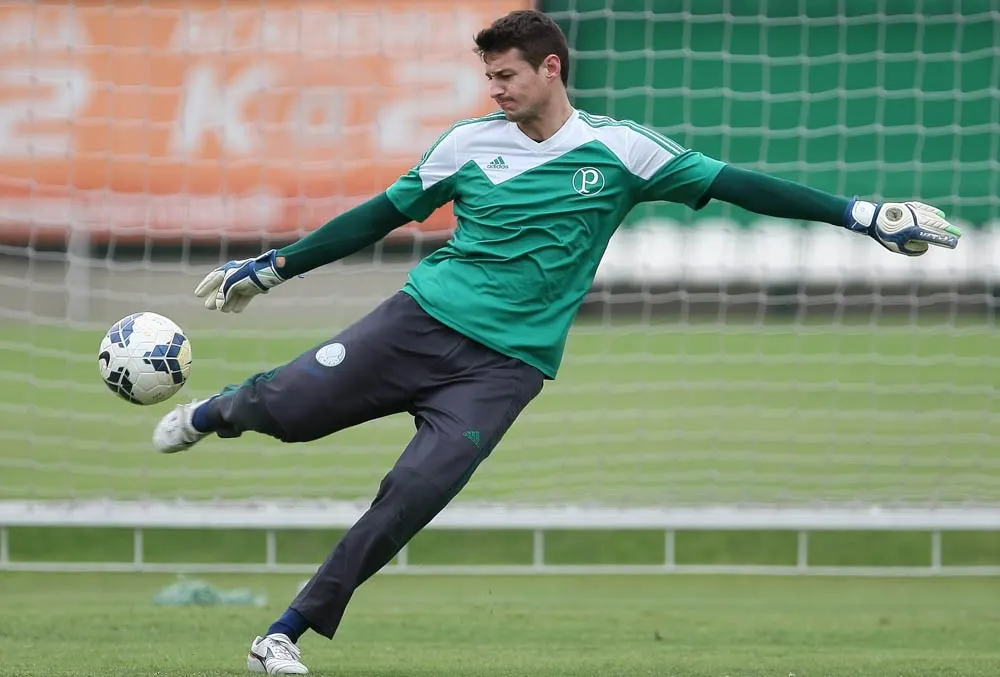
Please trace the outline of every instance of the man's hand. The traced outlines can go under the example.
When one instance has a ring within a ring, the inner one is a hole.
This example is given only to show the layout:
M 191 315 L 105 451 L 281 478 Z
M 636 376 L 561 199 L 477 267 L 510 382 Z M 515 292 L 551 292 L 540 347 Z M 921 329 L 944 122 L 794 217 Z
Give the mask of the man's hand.
M 224 312 L 242 312 L 254 296 L 266 293 L 272 288 L 285 281 L 278 273 L 276 250 L 273 249 L 252 259 L 236 260 L 229 261 L 211 272 L 200 282 L 195 291 L 197 297 L 206 298 L 205 307 L 210 310 L 220 310 Z
M 851 202 L 847 210 L 846 227 L 851 230 L 869 235 L 889 251 L 908 256 L 919 256 L 927 252 L 931 244 L 950 249 L 956 248 L 962 235 L 961 229 L 947 222 L 942 211 L 929 205 L 913 201 L 902 203 L 887 202 L 878 204 L 859 200 L 856 196 Z

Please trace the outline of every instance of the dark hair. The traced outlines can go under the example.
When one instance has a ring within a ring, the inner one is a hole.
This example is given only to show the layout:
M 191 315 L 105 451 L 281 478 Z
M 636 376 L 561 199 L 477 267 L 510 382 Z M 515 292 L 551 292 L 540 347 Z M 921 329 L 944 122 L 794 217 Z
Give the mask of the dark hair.
M 548 55 L 555 54 L 561 61 L 561 77 L 563 84 L 568 86 L 569 70 L 569 51 L 565 35 L 555 21 L 543 13 L 535 10 L 519 10 L 510 13 L 498 19 L 490 26 L 480 31 L 475 37 L 476 51 L 481 57 L 487 54 L 505 52 L 512 48 L 517 48 L 528 63 L 537 70 Z

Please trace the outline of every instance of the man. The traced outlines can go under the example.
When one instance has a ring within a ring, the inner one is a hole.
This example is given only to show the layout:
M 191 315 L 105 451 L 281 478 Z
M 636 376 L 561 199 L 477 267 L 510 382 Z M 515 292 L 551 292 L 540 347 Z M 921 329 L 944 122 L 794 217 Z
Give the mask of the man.
M 163 418 L 154 434 L 154 443 L 163 453 L 184 450 L 210 434 L 231 438 L 250 430 L 293 443 L 314 440 L 368 420 L 405 411 L 415 416 L 416 434 L 381 483 L 370 508 L 346 534 L 279 620 L 252 643 L 247 662 L 252 671 L 274 674 L 306 674 L 296 642 L 307 628 L 332 639 L 355 589 L 389 562 L 462 488 L 547 379 L 556 378 L 570 327 L 611 237 L 629 210 L 642 201 L 667 200 L 699 209 L 715 198 L 760 214 L 827 223 L 869 235 L 892 252 L 913 256 L 925 253 L 929 243 L 955 249 L 961 234 L 938 210 L 915 202 L 879 204 L 830 195 L 801 185 L 730 166 L 690 150 L 638 124 L 589 114 L 571 106 L 566 90 L 570 66 L 566 40 L 559 27 L 541 12 L 517 11 L 498 20 L 475 37 L 498 113 L 455 123 L 407 174 L 373 199 L 341 215 L 298 242 L 248 260 L 231 261 L 208 274 L 195 291 L 209 309 L 240 313 L 252 298 L 297 275 L 349 255 L 411 221 L 422 221 L 440 206 L 452 201 L 458 226 L 451 240 L 416 266 L 402 290 L 339 335 L 276 370 L 259 373 L 205 401 L 180 406 Z

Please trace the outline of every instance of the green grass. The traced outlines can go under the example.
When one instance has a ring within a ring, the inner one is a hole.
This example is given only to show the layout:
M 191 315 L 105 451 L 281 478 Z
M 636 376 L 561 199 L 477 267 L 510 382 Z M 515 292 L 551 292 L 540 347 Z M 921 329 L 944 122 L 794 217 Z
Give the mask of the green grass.
M 623 327 L 610 331 L 583 324 L 571 337 L 563 371 L 534 402 L 462 494 L 463 499 L 547 501 L 596 500 L 623 503 L 846 500 L 931 502 L 935 500 L 1000 502 L 1000 446 L 998 442 L 1000 361 L 994 329 L 984 326 L 838 327 L 788 324 L 762 327 L 734 325 Z M 173 402 L 141 409 L 117 400 L 99 381 L 95 354 L 100 332 L 48 331 L 24 325 L 1 325 L 0 334 L 0 497 L 119 496 L 368 498 L 412 433 L 412 423 L 405 415 L 374 422 L 307 445 L 285 445 L 253 434 L 236 441 L 210 440 L 188 455 L 162 456 L 152 453 L 148 439 L 155 421 Z M 246 334 L 224 337 L 216 329 L 192 332 L 195 359 L 191 380 L 179 398 L 206 395 L 253 372 L 281 364 L 324 337 L 315 334 L 262 341 Z
M 995 629 L 1000 621 L 1000 579 L 770 579 L 731 577 L 377 577 L 358 590 L 335 642 L 308 633 L 300 643 L 313 675 L 354 677 L 485 676 L 517 675 L 574 676 L 786 677 L 994 677 L 1000 658 Z M 208 576 L 203 579 L 223 589 L 246 588 L 267 594 L 267 607 L 155 607 L 151 601 L 158 590 L 176 579 L 157 575 L 7 574 L 0 574 L 0 651 L 4 657 L 3 674 L 31 677 L 105 676 L 214 677 L 245 674 L 245 653 L 251 639 L 279 615 L 294 594 L 301 577 Z

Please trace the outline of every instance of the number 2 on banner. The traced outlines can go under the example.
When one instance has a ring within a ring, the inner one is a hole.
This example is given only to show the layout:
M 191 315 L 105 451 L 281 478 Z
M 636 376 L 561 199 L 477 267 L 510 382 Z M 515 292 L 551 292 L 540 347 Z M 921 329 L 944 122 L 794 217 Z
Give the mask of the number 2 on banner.
M 37 66 L 8 65 L 0 68 L 0 158 L 14 159 L 33 158 L 63 158 L 74 150 L 72 123 L 89 99 L 91 79 L 87 70 L 67 65 Z

